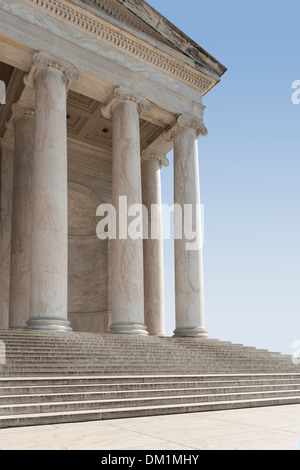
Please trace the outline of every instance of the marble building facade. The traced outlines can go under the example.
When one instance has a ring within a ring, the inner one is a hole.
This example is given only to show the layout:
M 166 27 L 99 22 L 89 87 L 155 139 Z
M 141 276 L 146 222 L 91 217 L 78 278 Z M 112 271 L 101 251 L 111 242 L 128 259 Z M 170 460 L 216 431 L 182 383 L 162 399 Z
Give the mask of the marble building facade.
M 0 0 L 0 79 L 6 86 L 6 103 L 0 106 L 1 171 L 0 290 L 0 329 L 21 328 L 147 335 L 165 335 L 163 248 L 162 238 L 99 240 L 96 234 L 97 208 L 103 203 L 112 204 L 118 209 L 119 197 L 126 196 L 130 205 L 143 203 L 148 209 L 153 204 L 161 204 L 161 171 L 169 171 L 166 155 L 174 148 L 174 203 L 199 205 L 200 197 L 197 139 L 206 135 L 203 98 L 220 80 L 226 68 L 142 0 Z M 175 273 L 176 335 L 205 337 L 203 270 L 202 250 L 186 251 L 184 237 L 175 241 Z

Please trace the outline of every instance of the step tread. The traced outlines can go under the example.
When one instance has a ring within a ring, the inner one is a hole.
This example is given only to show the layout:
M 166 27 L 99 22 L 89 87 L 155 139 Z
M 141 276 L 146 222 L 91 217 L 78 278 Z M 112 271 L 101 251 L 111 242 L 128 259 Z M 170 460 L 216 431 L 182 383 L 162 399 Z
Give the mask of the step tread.
M 193 412 L 242 407 L 300 403 L 300 369 L 291 363 L 292 356 L 253 347 L 214 339 L 202 340 L 183 338 L 133 337 L 122 335 L 118 336 L 94 333 L 61 333 L 17 330 L 9 331 L 0 330 L 0 339 L 6 343 L 6 365 L 0 365 L 0 427 L 22 426 L 28 424 L 41 424 L 100 419 L 109 419 L 128 416 L 144 416 L 156 414 Z
M 170 400 L 190 400 L 211 398 L 212 395 L 199 395 L 186 395 L 172 396 L 146 397 L 124 398 L 120 398 L 104 399 L 100 400 L 96 399 L 92 400 L 63 401 L 45 402 L 23 403 L 0 405 L 0 411 L 9 408 L 36 407 L 59 406 L 71 405 L 74 406 L 98 404 L 109 404 L 113 402 L 117 403 L 134 403 L 146 401 L 164 401 L 166 402 Z M 213 394 L 214 398 L 219 396 L 224 398 L 228 395 L 233 398 L 238 396 L 243 397 L 250 396 L 249 398 L 254 399 L 255 395 L 281 395 L 289 393 L 296 393 L 300 396 L 299 390 L 290 390 L 288 391 L 279 391 L 257 392 L 243 392 L 239 393 L 217 394 Z
M 117 395 L 134 394 L 156 394 L 167 394 L 177 392 L 183 393 L 195 391 L 197 396 L 201 395 L 206 396 L 205 392 L 209 392 L 207 396 L 214 394 L 216 395 L 223 394 L 246 393 L 277 392 L 288 393 L 300 391 L 300 383 L 298 384 L 286 384 L 262 385 L 223 387 L 192 387 L 186 388 L 182 387 L 172 388 L 142 388 L 115 390 L 99 390 L 97 385 L 97 390 L 74 391 L 62 392 L 58 392 L 48 391 L 44 393 L 27 393 L 2 395 L 0 390 L 0 400 L 2 401 L 6 399 L 37 399 L 41 397 L 59 397 L 63 398 L 70 397 L 83 396 L 85 401 L 89 395 L 97 395 L 102 396 L 107 395 L 111 395 L 112 398 Z M 187 396 L 193 396 L 191 392 Z M 285 388 L 287 387 L 298 387 L 296 388 Z M 266 390 L 266 388 L 271 388 L 270 390 Z M 133 384 L 136 386 L 140 384 Z
M 23 418 L 37 418 L 58 417 L 63 418 L 64 416 L 89 415 L 108 414 L 112 415 L 113 413 L 142 411 L 144 412 L 152 410 L 171 410 L 174 412 L 181 408 L 185 408 L 187 413 L 189 409 L 215 407 L 222 405 L 237 405 L 240 407 L 261 404 L 261 406 L 266 406 L 266 403 L 272 402 L 279 405 L 288 402 L 292 404 L 295 400 L 300 401 L 300 395 L 293 397 L 277 397 L 273 399 L 267 398 L 252 399 L 235 401 L 236 400 L 224 400 L 213 402 L 197 403 L 185 404 L 157 405 L 142 407 L 107 409 L 79 410 L 63 412 L 33 413 L 14 415 L 0 415 L 0 428 L 2 423 L 3 422 L 15 419 L 20 420 Z

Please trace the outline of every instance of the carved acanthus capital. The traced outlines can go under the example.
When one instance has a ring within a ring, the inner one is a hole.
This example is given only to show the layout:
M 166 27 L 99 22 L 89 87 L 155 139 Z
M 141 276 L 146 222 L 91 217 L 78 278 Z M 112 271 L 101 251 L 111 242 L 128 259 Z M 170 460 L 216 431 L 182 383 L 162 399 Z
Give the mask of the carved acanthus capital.
M 165 154 L 162 153 L 156 150 L 149 149 L 145 149 L 142 153 L 142 160 L 148 161 L 153 159 L 159 162 L 161 168 L 164 167 L 168 167 L 169 165 L 169 161 Z
M 19 102 L 18 103 L 14 103 L 12 106 L 12 113 L 10 119 L 6 123 L 6 128 L 9 130 L 14 130 L 15 126 L 15 122 L 19 119 L 26 116 L 29 117 L 33 118 L 34 116 L 34 110 L 28 106 Z
M 180 115 L 176 121 L 167 129 L 163 133 L 163 137 L 169 142 L 172 140 L 176 131 L 183 129 L 191 128 L 195 130 L 198 138 L 207 136 L 208 132 L 205 126 L 202 121 L 197 120 L 186 115 Z
M 121 87 L 119 87 L 114 90 L 113 96 L 109 103 L 101 107 L 101 111 L 104 118 L 108 119 L 112 119 L 113 113 L 113 108 L 119 103 L 123 103 L 127 101 L 131 101 L 135 103 L 138 108 L 139 114 L 146 113 L 150 112 L 151 106 L 148 100 L 141 96 L 131 91 Z
M 66 82 L 67 89 L 69 89 L 72 82 L 77 81 L 79 77 L 77 69 L 71 65 L 63 61 L 54 58 L 45 54 L 39 52 L 33 53 L 33 65 L 28 75 L 24 79 L 24 83 L 31 88 L 35 88 L 36 75 L 39 71 L 44 70 L 48 68 L 54 68 L 62 72 L 64 75 Z

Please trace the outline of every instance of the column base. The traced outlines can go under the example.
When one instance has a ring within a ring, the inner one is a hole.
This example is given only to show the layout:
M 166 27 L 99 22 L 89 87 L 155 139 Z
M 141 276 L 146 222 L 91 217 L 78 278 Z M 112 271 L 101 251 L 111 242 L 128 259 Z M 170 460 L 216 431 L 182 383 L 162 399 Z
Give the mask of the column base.
M 204 328 L 191 328 L 185 327 L 187 328 L 177 328 L 174 332 L 174 337 L 185 337 L 200 338 L 209 339 L 208 333 L 206 329 Z
M 131 335 L 148 336 L 149 334 L 146 326 L 142 324 L 128 323 L 115 323 L 117 324 L 113 324 L 110 328 L 110 334 L 122 334 Z
M 67 319 L 63 318 L 51 317 L 32 317 L 27 321 L 27 325 L 24 329 L 33 330 L 37 330 L 60 331 L 72 331 L 72 328 L 70 327 L 70 323 Z

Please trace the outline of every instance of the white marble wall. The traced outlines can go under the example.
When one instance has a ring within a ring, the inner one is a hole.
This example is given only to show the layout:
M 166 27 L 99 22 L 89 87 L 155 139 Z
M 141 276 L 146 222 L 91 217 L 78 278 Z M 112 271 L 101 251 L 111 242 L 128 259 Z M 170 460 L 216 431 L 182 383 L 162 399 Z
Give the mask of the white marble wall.
M 108 332 L 108 241 L 98 239 L 96 235 L 96 210 L 101 201 L 97 195 L 84 186 L 69 182 L 68 201 L 69 238 L 68 245 L 68 317 L 74 331 L 99 332 Z
M 108 332 L 111 321 L 111 243 L 99 240 L 96 236 L 96 229 L 99 219 L 96 215 L 96 209 L 100 203 L 111 203 L 112 193 L 112 154 L 103 149 L 82 144 L 68 139 L 68 173 L 69 183 L 68 200 L 69 240 L 68 291 L 68 317 L 72 327 L 75 331 Z M 90 287 L 85 281 L 85 272 L 92 283 Z M 89 290 L 94 297 L 91 305 L 89 301 Z M 80 296 L 78 290 L 75 285 L 79 286 Z

